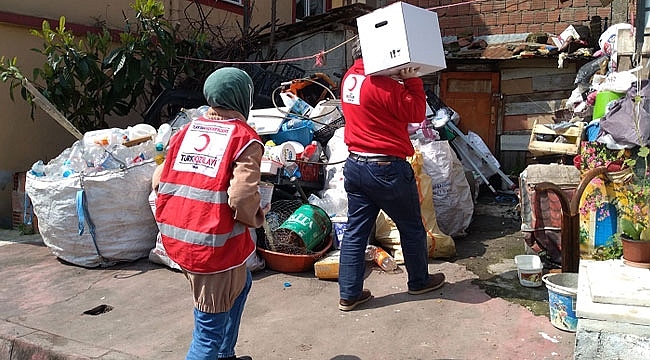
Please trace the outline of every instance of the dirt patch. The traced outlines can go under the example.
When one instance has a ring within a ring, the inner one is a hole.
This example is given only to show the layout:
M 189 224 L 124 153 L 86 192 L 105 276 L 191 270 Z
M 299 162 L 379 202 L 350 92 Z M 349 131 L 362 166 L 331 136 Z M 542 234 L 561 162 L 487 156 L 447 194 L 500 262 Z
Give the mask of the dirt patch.
M 515 204 L 510 202 L 504 203 L 497 202 L 488 197 L 480 199 L 475 210 L 475 215 L 465 237 L 455 239 L 457 255 L 453 262 L 463 265 L 479 277 L 474 283 L 483 289 L 488 295 L 505 299 L 511 302 L 519 304 L 527 308 L 536 315 L 548 315 L 548 293 L 544 286 L 532 288 L 522 286 L 518 280 L 514 257 L 521 254 L 526 254 L 524 235 L 521 231 L 521 220 Z

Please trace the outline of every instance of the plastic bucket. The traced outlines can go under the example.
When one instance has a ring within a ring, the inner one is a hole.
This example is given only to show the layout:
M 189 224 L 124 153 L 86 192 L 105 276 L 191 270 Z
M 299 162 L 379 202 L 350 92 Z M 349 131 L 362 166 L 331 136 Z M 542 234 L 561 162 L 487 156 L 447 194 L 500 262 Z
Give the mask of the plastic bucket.
M 553 326 L 561 330 L 572 332 L 576 331 L 578 321 L 575 310 L 578 280 L 578 273 L 554 273 L 544 275 L 542 279 L 546 286 L 548 291 L 549 299 L 550 320 Z
M 309 145 L 313 138 L 313 132 L 311 124 L 305 121 L 303 124 L 295 128 L 287 128 L 283 125 L 281 129 L 277 134 L 271 135 L 273 142 L 278 145 L 288 141 L 295 141 L 299 143 L 304 146 Z
M 538 287 L 542 285 L 542 274 L 543 266 L 540 257 L 537 255 L 517 255 L 515 258 L 515 263 L 517 267 L 519 281 L 522 286 L 529 287 Z
M 322 244 L 324 239 L 330 235 L 332 230 L 332 224 L 330 218 L 324 210 L 314 205 L 308 204 L 304 204 L 294 211 L 282 224 L 279 228 L 287 229 L 298 235 L 302 240 L 308 250 L 313 250 L 317 248 Z
M 597 93 L 594 105 L 592 117 L 593 119 L 597 119 L 601 118 L 606 115 L 608 111 L 608 107 L 612 101 L 619 99 L 625 95 L 624 93 L 619 93 L 611 91 L 601 91 Z
M 267 154 L 265 154 L 268 159 L 281 163 L 283 166 L 292 165 L 297 158 L 297 154 L 296 150 L 293 145 L 287 142 L 282 143 L 282 144 L 270 147 L 266 149 Z

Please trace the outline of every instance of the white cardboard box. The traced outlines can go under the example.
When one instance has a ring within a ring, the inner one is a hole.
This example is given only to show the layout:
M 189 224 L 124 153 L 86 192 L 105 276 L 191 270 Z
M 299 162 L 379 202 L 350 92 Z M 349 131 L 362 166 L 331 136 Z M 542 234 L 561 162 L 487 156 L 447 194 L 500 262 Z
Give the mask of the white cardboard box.
M 389 76 L 397 74 L 403 67 L 420 67 L 419 76 L 424 75 L 447 68 L 437 14 L 428 10 L 402 2 L 397 2 L 357 18 L 357 23 L 359 38 L 364 60 L 365 74 L 385 75 Z

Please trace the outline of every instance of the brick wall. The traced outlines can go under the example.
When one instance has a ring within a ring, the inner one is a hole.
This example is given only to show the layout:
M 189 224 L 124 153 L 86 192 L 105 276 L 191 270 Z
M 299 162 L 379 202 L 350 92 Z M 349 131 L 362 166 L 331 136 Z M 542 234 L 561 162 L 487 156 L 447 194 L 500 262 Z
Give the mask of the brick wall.
M 603 19 L 610 16 L 611 6 L 602 6 L 601 0 L 483 0 L 477 0 L 470 2 L 472 0 L 403 0 L 419 7 L 433 10 L 438 14 L 442 36 L 467 35 L 471 34 L 475 36 L 535 32 L 546 32 L 553 35 L 559 34 L 570 25 L 588 25 L 592 16 L 599 16 Z

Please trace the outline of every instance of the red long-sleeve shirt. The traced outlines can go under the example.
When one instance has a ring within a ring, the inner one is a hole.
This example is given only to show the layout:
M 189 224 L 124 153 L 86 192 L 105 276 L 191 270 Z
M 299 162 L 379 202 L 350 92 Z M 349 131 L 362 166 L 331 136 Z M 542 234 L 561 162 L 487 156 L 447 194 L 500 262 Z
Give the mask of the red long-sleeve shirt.
M 346 73 L 342 81 L 341 92 L 342 110 L 345 120 L 344 140 L 350 152 L 380 154 L 405 158 L 414 154 L 414 150 L 406 127 L 410 123 L 420 123 L 425 119 L 426 103 L 426 97 L 421 79 L 416 77 L 404 80 L 402 84 L 388 76 L 365 76 L 363 63 L 362 59 L 358 59 Z

